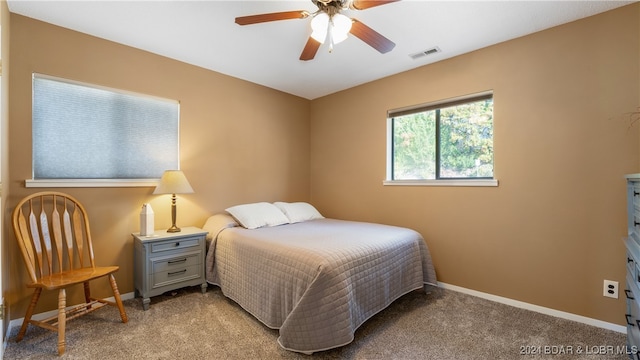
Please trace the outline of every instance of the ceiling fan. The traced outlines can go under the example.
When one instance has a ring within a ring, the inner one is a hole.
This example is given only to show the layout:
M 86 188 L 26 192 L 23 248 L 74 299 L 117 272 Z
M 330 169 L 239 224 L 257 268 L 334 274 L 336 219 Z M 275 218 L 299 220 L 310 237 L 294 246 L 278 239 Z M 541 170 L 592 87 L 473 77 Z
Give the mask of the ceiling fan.
M 386 53 L 392 50 L 395 46 L 393 42 L 355 18 L 350 18 L 340 13 L 343 10 L 363 10 L 401 0 L 311 0 L 318 8 L 317 12 L 311 13 L 305 10 L 278 12 L 236 17 L 235 22 L 240 25 L 247 25 L 265 22 L 293 19 L 304 19 L 312 16 L 311 26 L 312 32 L 300 56 L 300 60 L 306 61 L 314 58 L 321 44 L 329 41 L 329 51 L 332 51 L 334 45 L 346 39 L 349 32 L 381 53 Z

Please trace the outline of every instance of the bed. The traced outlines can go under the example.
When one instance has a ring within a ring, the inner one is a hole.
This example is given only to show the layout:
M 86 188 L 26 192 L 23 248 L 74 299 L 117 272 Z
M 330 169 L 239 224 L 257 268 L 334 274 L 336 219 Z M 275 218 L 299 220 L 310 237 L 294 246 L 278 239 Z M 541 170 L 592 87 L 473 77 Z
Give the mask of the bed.
M 206 258 L 206 278 L 209 283 L 219 286 L 223 294 L 234 301 L 269 328 L 279 329 L 278 344 L 285 349 L 308 354 L 345 345 L 353 341 L 356 329 L 368 319 L 405 294 L 437 283 L 428 247 L 420 234 L 410 229 L 386 225 L 324 218 L 308 203 L 256 203 L 239 206 L 259 204 L 264 208 L 247 216 L 235 207 L 229 208 L 227 212 L 211 216 L 204 226 L 210 237 Z

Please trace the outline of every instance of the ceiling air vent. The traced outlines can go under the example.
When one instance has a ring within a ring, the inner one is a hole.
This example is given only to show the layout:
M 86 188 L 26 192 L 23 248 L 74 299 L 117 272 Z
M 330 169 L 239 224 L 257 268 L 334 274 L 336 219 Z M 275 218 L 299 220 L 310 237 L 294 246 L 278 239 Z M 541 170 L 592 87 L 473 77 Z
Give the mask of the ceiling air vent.
M 441 52 L 440 48 L 438 47 L 434 47 L 417 53 L 412 54 L 408 55 L 414 60 L 430 55 Z

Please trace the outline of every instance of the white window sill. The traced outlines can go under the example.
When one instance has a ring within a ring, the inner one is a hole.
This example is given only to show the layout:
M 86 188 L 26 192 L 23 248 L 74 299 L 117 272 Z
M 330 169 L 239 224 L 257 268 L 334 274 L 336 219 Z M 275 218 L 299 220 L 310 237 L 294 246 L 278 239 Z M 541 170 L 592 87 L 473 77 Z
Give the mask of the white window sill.
M 455 186 L 478 187 L 498 187 L 498 180 L 494 179 L 454 179 L 456 180 L 450 180 L 387 180 L 383 181 L 383 186 Z
M 37 179 L 27 179 L 25 182 L 25 187 L 30 188 L 46 188 L 44 187 L 53 188 L 60 187 L 64 188 L 81 187 L 92 187 L 96 188 L 113 187 L 154 187 L 158 185 L 159 179 Z

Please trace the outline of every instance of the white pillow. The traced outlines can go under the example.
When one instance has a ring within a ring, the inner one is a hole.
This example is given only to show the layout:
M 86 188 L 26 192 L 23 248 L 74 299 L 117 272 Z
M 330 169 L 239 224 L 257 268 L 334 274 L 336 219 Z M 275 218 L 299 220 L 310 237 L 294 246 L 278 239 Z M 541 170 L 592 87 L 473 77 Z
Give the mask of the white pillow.
M 261 202 L 259 203 L 255 203 L 239 205 L 224 209 L 230 214 L 244 227 L 248 229 L 254 229 L 266 226 L 273 226 L 290 223 L 289 221 L 282 211 L 272 204 L 265 202 Z
M 278 207 L 286 216 L 289 220 L 290 223 L 296 223 L 316 219 L 321 219 L 325 218 L 317 211 L 317 209 L 310 204 L 305 202 L 296 202 L 292 203 L 280 202 L 275 202 L 274 205 Z

